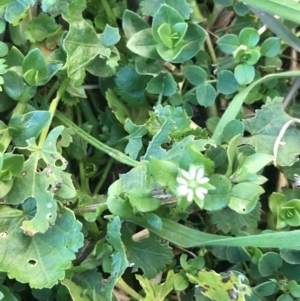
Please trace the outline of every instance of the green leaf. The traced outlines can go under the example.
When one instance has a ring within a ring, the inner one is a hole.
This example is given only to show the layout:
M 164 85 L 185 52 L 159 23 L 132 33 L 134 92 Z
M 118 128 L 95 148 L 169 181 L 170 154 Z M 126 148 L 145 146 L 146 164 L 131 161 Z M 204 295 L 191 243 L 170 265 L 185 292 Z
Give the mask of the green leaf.
M 205 210 L 212 211 L 214 211 L 219 210 L 223 208 L 229 203 L 230 197 L 231 183 L 228 178 L 222 175 L 215 174 L 210 177 L 210 179 L 209 184 L 213 185 L 216 189 L 209 190 L 207 195 L 205 197 L 204 202 L 204 206 L 202 206 Z
M 33 219 L 24 221 L 22 226 L 25 232 L 31 235 L 33 235 L 39 232 L 44 233 L 48 230 L 49 226 L 55 223 L 57 215 L 57 204 L 54 198 L 55 192 L 61 188 L 64 184 L 61 175 L 66 167 L 67 166 L 67 162 L 56 149 L 56 142 L 64 127 L 60 126 L 53 129 L 48 135 L 43 145 L 38 147 L 34 138 L 27 140 L 28 146 L 20 149 L 26 149 L 32 153 L 24 164 L 21 175 L 14 180 L 14 189 L 11 190 L 7 196 L 7 202 L 10 204 L 18 204 L 22 203 L 29 198 L 34 198 L 37 203 L 37 212 Z M 68 197 L 72 199 L 75 195 L 75 190 L 73 186 Z M 39 164 L 43 163 L 44 165 L 40 166 Z
M 208 77 L 207 72 L 199 66 L 190 65 L 183 69 L 184 74 L 189 82 L 193 85 L 196 86 L 203 84 Z
M 234 74 L 237 81 L 240 85 L 246 85 L 252 82 L 254 78 L 255 74 L 255 71 L 253 66 L 251 65 L 244 64 L 240 64 L 236 66 L 234 70 Z
M 184 22 L 183 18 L 178 11 L 170 6 L 164 4 L 160 6 L 159 10 L 155 13 L 152 24 L 152 33 L 154 40 L 158 43 L 162 41 L 159 34 L 159 29 L 163 24 L 167 24 L 171 29 L 175 24 Z
M 75 253 L 83 244 L 83 235 L 80 231 L 82 225 L 76 220 L 72 211 L 61 206 L 59 208 L 59 214 L 56 223 L 44 234 L 38 234 L 32 237 L 25 234 L 21 228 L 22 223 L 24 224 L 26 217 L 23 211 L 11 208 L 7 206 L 1 206 L 0 211 L 1 220 L 0 233 L 0 252 L 2 255 L 0 271 L 7 272 L 9 278 L 15 278 L 18 282 L 27 283 L 33 288 L 50 288 L 55 285 L 58 281 L 64 278 L 65 270 L 71 266 L 71 260 L 75 259 Z
M 168 23 L 163 23 L 158 29 L 158 33 L 160 40 L 159 42 L 163 42 L 165 45 L 166 46 L 171 49 L 173 48 L 173 41 L 171 37 L 172 35 L 172 30 Z
M 232 34 L 226 34 L 219 38 L 216 42 L 218 46 L 221 51 L 227 54 L 231 54 L 237 49 L 240 44 L 239 39 L 236 35 Z
M 224 129 L 223 133 L 223 137 L 226 142 L 231 142 L 229 141 L 239 134 L 241 137 L 244 131 L 244 126 L 242 122 L 238 120 L 232 120 L 232 121 L 228 123 Z
M 129 39 L 136 33 L 142 30 L 149 28 L 149 26 L 147 22 L 137 14 L 129 10 L 125 10 L 122 20 L 122 26 L 127 39 Z
M 102 34 L 100 34 L 100 41 L 105 47 L 109 47 L 114 45 L 118 43 L 120 39 L 119 30 L 118 28 L 111 27 L 111 26 L 107 24 Z
M 120 68 L 116 74 L 115 82 L 117 87 L 116 91 L 120 96 L 121 99 L 125 101 L 131 106 L 138 106 L 146 102 L 145 91 L 148 83 L 151 79 L 151 76 L 145 75 L 141 75 L 137 73 L 133 65 L 130 64 Z
M 28 84 L 35 86 L 39 84 L 39 81 L 47 77 L 48 73 L 48 69 L 46 61 L 43 54 L 42 53 L 38 48 L 34 48 L 36 49 L 31 50 L 26 56 L 23 61 L 22 68 L 24 75 L 24 77 Z
M 161 6 L 164 3 L 172 7 L 180 13 L 184 19 L 189 19 L 189 17 L 193 10 L 191 4 L 190 4 L 185 0 L 160 0 L 153 2 L 155 1 L 149 0 L 143 0 L 140 4 L 142 11 L 143 15 L 147 15 L 154 16 Z
M 68 76 L 75 82 L 75 86 L 79 86 L 82 84 L 85 77 L 85 68 L 91 60 L 92 61 L 97 55 L 108 58 L 110 55 L 110 50 L 102 45 L 94 28 L 86 20 L 82 18 L 78 4 L 78 0 L 69 4 L 69 16 L 64 15 L 64 19 L 70 23 L 70 28 L 63 42 L 63 47 L 67 54 L 67 63 L 66 61 Z M 82 2 L 81 1 L 82 5 L 86 2 Z
M 152 30 L 153 29 L 149 28 L 140 31 L 134 34 L 129 40 L 126 45 L 128 49 L 137 54 L 143 57 L 144 57 L 156 60 L 160 58 L 158 54 L 156 49 L 157 43 L 154 39 L 152 35 Z
M 273 57 L 279 54 L 280 52 L 281 46 L 280 39 L 276 37 L 271 37 L 267 39 L 261 44 L 261 48 L 260 51 L 262 56 L 269 57 Z
M 278 254 L 274 252 L 268 252 L 264 254 L 263 254 L 258 263 L 258 269 L 261 275 L 264 276 L 269 276 L 273 274 L 277 269 L 281 267 L 283 261 L 279 254 Z
M 0 284 L 0 300 L 7 301 L 18 301 L 18 300 L 9 289 L 9 288 L 5 286 Z
M 252 48 L 256 46 L 259 41 L 260 38 L 259 34 L 257 30 L 253 28 L 243 28 L 239 34 L 239 41 L 241 45 L 244 45 L 248 47 L 248 48 Z
M 229 301 L 233 300 L 240 301 L 245 301 L 245 295 L 250 296 L 252 293 L 251 288 L 247 285 L 242 283 L 244 277 L 241 275 L 236 275 L 232 272 L 231 272 L 224 276 L 222 276 L 214 271 L 210 271 L 200 270 L 196 276 L 189 274 L 187 276 L 191 282 L 197 284 L 200 288 L 203 295 L 208 297 L 212 300 L 220 300 Z
M 233 210 L 227 207 L 219 211 L 209 212 L 211 216 L 211 220 L 217 227 L 221 231 L 226 234 L 230 233 L 236 235 L 242 231 L 246 231 L 249 229 L 256 229 L 258 221 L 260 220 L 260 203 L 258 202 L 256 206 L 252 211 L 247 214 L 240 214 Z
M 267 0 L 263 1 L 257 0 L 245 0 L 244 3 L 255 7 L 260 9 L 273 15 L 277 15 L 287 20 L 289 20 L 297 23 L 298 22 L 298 18 L 300 11 L 300 4 L 297 2 L 292 1 L 272 0 Z
M 255 207 L 258 201 L 261 194 L 265 192 L 263 188 L 260 186 L 256 184 L 247 182 L 243 182 L 233 186 L 231 193 L 230 201 L 228 205 L 228 207 L 237 212 L 240 214 L 247 214 L 251 212 Z
M 149 93 L 156 94 L 161 94 L 164 96 L 169 96 L 174 95 L 177 89 L 177 84 L 173 78 L 173 76 L 168 72 L 160 72 L 159 75 L 151 79 L 148 83 L 146 88 Z
M 61 280 L 61 284 L 65 286 L 68 290 L 70 295 L 71 296 L 73 301 L 90 301 L 90 298 L 84 294 L 84 289 L 80 286 L 76 284 L 69 279 L 65 278 L 66 279 Z
M 129 200 L 129 202 L 132 208 L 134 213 L 145 213 L 152 212 L 156 210 L 160 207 L 161 203 L 162 202 L 158 199 L 153 197 L 150 189 L 146 189 L 143 187 L 136 187 L 127 192 L 127 196 Z
M 122 239 L 124 244 L 126 248 L 126 254 L 129 262 L 134 264 L 131 272 L 136 272 L 140 269 L 143 270 L 143 275 L 148 278 L 152 278 L 156 276 L 159 272 L 164 270 L 167 264 L 171 264 L 173 257 L 172 248 L 165 244 L 161 244 L 159 239 L 156 235 L 150 234 L 149 238 L 145 239 L 141 241 L 134 241 L 131 239 L 132 233 L 128 229 L 124 228 L 122 230 Z
M 147 132 L 145 125 L 140 125 L 140 126 L 133 124 L 131 120 L 127 118 L 124 125 L 124 129 L 130 134 L 127 138 L 128 139 L 128 143 L 126 146 L 125 150 L 125 154 L 129 155 L 131 158 L 135 159 L 137 158 L 139 153 L 143 146 L 142 138 Z
M 258 110 L 256 112 L 256 116 L 247 120 L 244 120 L 245 130 L 249 132 L 251 136 L 246 139 L 248 144 L 252 145 L 255 149 L 257 153 L 263 153 L 273 155 L 274 153 L 273 147 L 276 139 L 284 124 L 292 118 L 285 113 L 282 107 L 281 99 L 275 98 L 273 101 L 269 101 Z M 299 135 L 294 129 L 294 127 L 289 127 L 281 141 L 282 143 L 279 147 L 277 157 L 277 164 L 283 166 L 290 166 L 297 161 L 297 157 L 299 153 L 300 146 Z
M 16 146 L 26 146 L 27 144 L 26 140 L 32 138 L 37 138 L 45 126 L 50 122 L 51 118 L 51 113 L 47 111 L 43 111 L 35 111 L 13 117 L 10 120 L 8 126 L 8 130 L 10 134 L 13 138 L 13 141 Z
M 16 25 L 18 25 L 22 19 L 26 16 L 26 12 L 29 8 L 29 7 L 34 5 L 36 1 L 32 0 L 16 0 L 8 3 L 8 5 L 6 7 L 5 13 L 5 17 L 6 21 L 7 21 L 15 26 Z
M 237 15 L 241 16 L 245 16 L 249 11 L 248 7 L 242 2 L 236 2 L 233 6 L 233 8 Z
M 112 300 L 112 294 L 114 289 L 117 282 L 120 278 L 129 264 L 129 262 L 126 256 L 126 252 L 125 247 L 121 239 L 121 222 L 119 217 L 114 217 L 113 221 L 110 221 L 107 227 L 107 235 L 106 239 L 114 249 L 114 251 L 110 258 L 112 258 L 110 276 L 108 279 L 105 291 L 106 300 Z
M 3 76 L 4 82 L 4 90 L 10 98 L 14 99 L 15 100 L 20 100 L 21 96 L 23 101 L 27 101 L 32 98 L 35 94 L 36 92 L 36 88 L 35 86 L 31 87 L 26 84 L 21 73 L 21 71 L 19 67 L 13 67 L 8 70 Z M 30 88 L 29 92 L 28 93 L 29 86 Z
M 231 71 L 227 70 L 222 70 L 219 74 L 218 72 L 217 83 L 217 91 L 221 93 L 227 95 L 231 94 L 237 91 L 238 85 L 239 85 L 234 75 Z
M 163 160 L 158 160 L 157 158 L 153 157 L 150 159 L 149 170 L 152 176 L 157 183 L 163 187 L 176 188 L 178 184 L 177 185 L 176 177 L 178 173 L 178 169 L 177 165 L 172 162 Z
M 196 94 L 197 100 L 199 104 L 205 107 L 209 107 L 210 106 L 215 102 L 216 96 L 216 92 L 214 88 L 211 84 L 205 84 L 205 83 L 198 86 L 197 86 L 196 90 Z
M 167 276 L 166 281 L 160 284 L 153 283 L 152 281 L 139 275 L 136 275 L 136 278 L 139 282 L 141 286 L 146 293 L 146 297 L 142 299 L 144 300 L 142 301 L 150 301 L 155 300 L 160 301 L 164 301 L 165 299 L 174 288 L 174 284 L 178 274 L 174 274 L 174 270 L 169 270 Z
M 52 17 L 46 14 L 42 13 L 41 13 L 36 17 L 31 19 L 31 20 L 27 25 L 25 32 L 25 34 L 26 38 L 30 40 L 31 44 L 37 41 L 42 41 L 47 38 L 52 36 L 57 33 L 62 29 L 62 26 L 57 24 L 55 21 L 54 17 Z

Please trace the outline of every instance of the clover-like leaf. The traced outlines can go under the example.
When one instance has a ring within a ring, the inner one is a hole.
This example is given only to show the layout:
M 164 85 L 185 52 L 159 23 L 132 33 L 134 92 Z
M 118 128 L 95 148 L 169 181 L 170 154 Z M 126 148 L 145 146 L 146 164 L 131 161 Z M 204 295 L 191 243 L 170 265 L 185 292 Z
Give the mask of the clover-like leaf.
M 57 204 L 54 198 L 54 194 L 64 185 L 63 180 L 61 175 L 63 171 L 67 166 L 67 162 L 56 149 L 56 142 L 64 127 L 60 126 L 53 129 L 49 134 L 44 143 L 41 147 L 37 145 L 34 138 L 27 140 L 28 146 L 22 148 L 32 152 L 28 159 L 24 164 L 21 174 L 15 178 L 14 187 L 7 196 L 7 202 L 10 204 L 18 204 L 22 203 L 29 198 L 34 198 L 37 203 L 37 212 L 33 219 L 29 220 L 24 220 L 22 227 L 25 232 L 31 235 L 33 235 L 39 232 L 44 233 L 48 230 L 49 226 L 54 224 L 57 216 Z M 69 183 L 70 186 L 68 198 L 73 198 L 75 195 L 75 190 L 72 184 Z
M 0 270 L 6 272 L 10 278 L 15 278 L 18 282 L 27 283 L 33 288 L 50 288 L 60 280 L 64 278 L 65 270 L 71 266 L 71 260 L 75 259 L 75 253 L 83 244 L 83 235 L 81 232 L 81 225 L 75 218 L 73 212 L 66 208 L 60 206 L 57 220 L 55 225 L 48 230 L 44 235 L 40 233 L 32 237 L 25 234 L 21 228 L 22 223 L 26 220 L 27 215 L 22 211 L 5 206 L 0 206 L 0 243 L 1 263 Z

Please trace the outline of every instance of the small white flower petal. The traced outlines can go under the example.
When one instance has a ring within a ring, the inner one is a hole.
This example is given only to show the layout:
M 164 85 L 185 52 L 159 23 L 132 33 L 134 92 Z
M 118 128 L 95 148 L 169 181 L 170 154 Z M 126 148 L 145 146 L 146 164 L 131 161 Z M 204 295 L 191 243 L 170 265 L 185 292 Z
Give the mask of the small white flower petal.
M 190 174 L 190 173 L 184 170 L 181 170 L 181 174 L 188 180 L 193 180 L 193 179 Z
M 176 179 L 179 184 L 186 185 L 187 187 L 188 183 L 187 180 L 183 178 L 179 177 L 176 178 Z
M 191 166 L 189 170 L 189 174 L 190 174 L 192 180 L 196 179 L 196 175 L 197 171 L 195 166 Z
M 186 186 L 182 185 L 178 187 L 177 190 L 178 193 L 183 196 L 187 195 L 190 191 L 192 189 L 190 189 Z
M 202 187 L 198 187 L 196 190 L 196 194 L 199 199 L 203 200 L 208 191 L 206 191 L 208 190 Z
M 199 181 L 203 178 L 204 174 L 204 169 L 203 168 L 199 168 L 199 170 L 198 170 L 196 179 L 198 183 L 199 182 L 200 183 Z
M 193 192 L 194 191 L 190 190 L 187 196 L 187 198 L 188 202 L 192 202 L 193 200 Z
M 196 181 L 200 184 L 204 184 L 208 182 L 209 182 L 209 178 L 205 177 L 199 180 Z

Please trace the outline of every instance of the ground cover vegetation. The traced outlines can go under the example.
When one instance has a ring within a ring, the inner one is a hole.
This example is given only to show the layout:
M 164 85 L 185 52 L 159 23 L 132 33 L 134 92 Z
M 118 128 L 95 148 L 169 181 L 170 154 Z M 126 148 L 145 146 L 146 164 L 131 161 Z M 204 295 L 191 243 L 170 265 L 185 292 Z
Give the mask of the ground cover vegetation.
M 300 2 L 292 0 L 202 0 L 40 0 L 0 0 L 0 297 L 2 301 L 29 300 L 87 301 L 132 300 L 154 301 L 173 300 L 217 301 L 300 300 L 300 205 L 300 130 L 300 109 L 297 91 L 300 86 L 298 66 Z

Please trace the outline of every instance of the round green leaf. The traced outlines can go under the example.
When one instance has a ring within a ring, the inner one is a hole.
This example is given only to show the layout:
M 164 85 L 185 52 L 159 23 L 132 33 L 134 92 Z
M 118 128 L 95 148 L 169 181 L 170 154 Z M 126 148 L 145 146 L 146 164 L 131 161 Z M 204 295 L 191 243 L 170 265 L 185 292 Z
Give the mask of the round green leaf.
M 276 290 L 276 285 L 275 283 L 271 281 L 267 281 L 267 282 L 262 283 L 254 287 L 254 290 L 260 294 L 260 295 L 265 296 L 269 296 L 273 294 Z
M 245 28 L 243 29 L 242 29 L 239 35 L 239 41 L 241 45 L 244 45 L 250 48 L 255 47 L 259 41 L 260 37 L 258 32 L 256 29 L 252 28 Z
M 7 55 L 8 53 L 8 49 L 9 51 L 7 44 L 1 41 L 0 42 L 0 57 L 3 57 Z
M 234 119 L 235 120 L 230 121 L 225 127 L 223 133 L 223 137 L 226 142 L 228 142 L 234 137 L 239 134 L 241 134 L 241 137 L 244 131 L 244 126 L 242 122 Z
M 231 184 L 230 180 L 226 177 L 222 175 L 217 174 L 213 174 L 210 178 L 209 184 L 213 185 L 216 189 L 212 190 L 209 190 L 207 195 L 205 196 L 203 209 L 210 211 L 214 211 L 219 210 L 225 207 L 229 203 L 230 197 Z
M 284 261 L 285 261 L 291 264 L 300 264 L 300 250 L 295 250 L 283 249 L 281 250 L 280 251 L 280 255 Z
M 223 94 L 228 95 L 233 93 L 236 92 L 239 85 L 234 75 L 231 71 L 227 70 L 222 70 L 219 74 L 218 72 L 217 85 L 217 91 Z
M 237 81 L 240 85 L 246 85 L 252 82 L 254 78 L 255 74 L 255 70 L 253 66 L 251 65 L 244 64 L 240 64 L 235 67 L 234 74 Z
M 224 35 L 216 41 L 216 42 L 218 46 L 221 51 L 227 54 L 231 54 L 237 49 L 240 44 L 239 38 L 236 35 L 232 34 L 226 34 L 228 35 Z
M 148 82 L 146 90 L 150 93 L 154 94 L 158 94 L 163 93 L 161 94 L 165 96 L 169 96 L 174 95 L 177 89 L 177 84 L 174 80 L 172 75 L 168 72 L 161 72 L 159 75 L 153 78 Z
M 227 158 L 227 155 L 226 151 L 222 146 L 218 145 L 217 147 L 213 146 L 209 147 L 209 148 L 206 153 L 206 156 L 212 160 L 213 160 L 214 164 L 215 164 L 215 168 L 219 167 L 220 166 L 225 162 Z
M 242 2 L 236 2 L 233 6 L 233 8 L 237 15 L 241 16 L 245 16 L 249 11 L 248 7 Z
M 277 269 L 281 267 L 283 261 L 279 254 L 278 254 L 274 252 L 267 252 L 261 257 L 258 263 L 258 269 L 261 275 L 264 276 L 269 276 L 273 274 Z
M 293 280 L 288 283 L 287 287 L 290 292 L 294 297 L 299 298 L 300 296 L 300 285 L 294 280 Z
M 197 100 L 199 104 L 205 107 L 211 106 L 215 101 L 216 97 L 216 92 L 213 86 L 209 84 L 205 84 L 205 83 L 196 87 L 196 94 Z
M 269 57 L 269 58 L 274 57 L 280 53 L 281 46 L 280 39 L 276 37 L 271 37 L 267 39 L 262 43 L 260 51 L 262 56 Z
M 244 182 L 236 185 L 232 188 L 230 200 L 228 207 L 233 210 L 240 214 L 246 214 L 251 212 L 255 207 L 259 198 L 259 197 L 264 191 L 262 187 L 256 184 L 248 182 Z
M 253 49 L 249 50 L 249 52 L 250 55 L 245 62 L 245 63 L 249 65 L 253 65 L 257 63 L 261 55 L 259 51 L 257 49 Z
M 188 24 L 184 22 L 180 22 L 182 23 L 176 23 L 172 28 L 172 38 L 174 46 L 175 47 L 180 44 L 180 43 L 185 35 L 188 27 Z
M 190 83 L 195 86 L 203 84 L 205 80 L 206 80 L 208 76 L 205 70 L 198 66 L 191 65 L 185 68 L 184 69 L 184 74 Z

